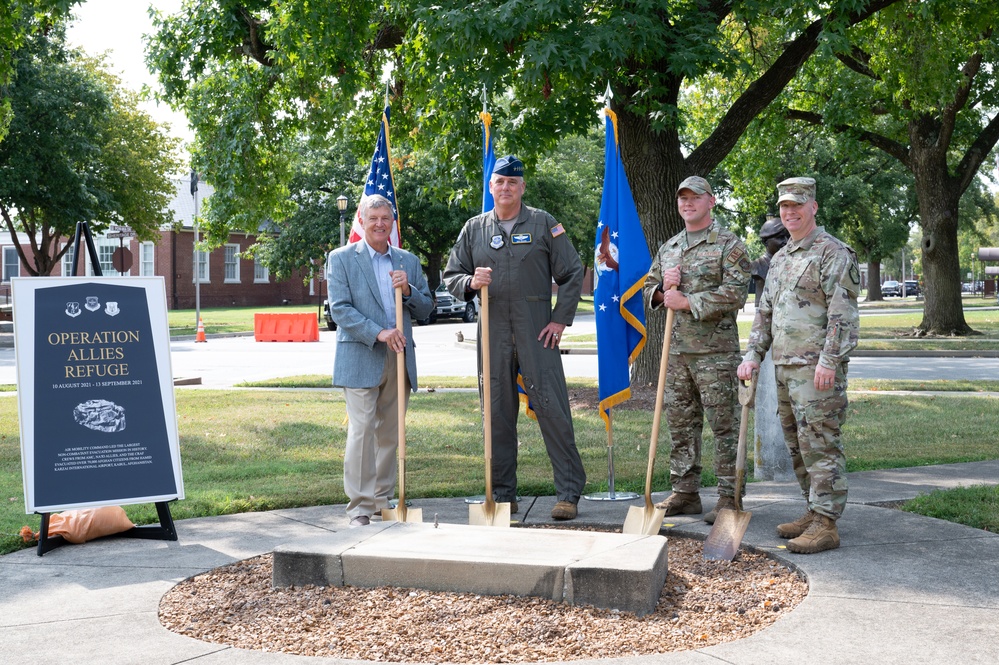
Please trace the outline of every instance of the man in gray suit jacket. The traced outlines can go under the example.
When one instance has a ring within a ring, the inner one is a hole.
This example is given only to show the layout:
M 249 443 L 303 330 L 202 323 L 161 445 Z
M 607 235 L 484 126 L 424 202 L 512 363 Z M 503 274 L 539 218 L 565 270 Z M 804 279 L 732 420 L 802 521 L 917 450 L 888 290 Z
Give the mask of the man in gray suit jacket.
M 413 254 L 388 244 L 395 217 L 392 205 L 384 196 L 372 195 L 362 201 L 359 212 L 364 239 L 329 253 L 326 267 L 330 313 L 338 326 L 333 385 L 344 389 L 349 424 L 344 459 L 344 489 L 349 499 L 347 509 L 351 527 L 369 525 L 371 515 L 387 507 L 395 489 L 398 434 L 398 401 L 397 362 L 400 354 L 405 353 L 407 380 L 412 391 L 417 390 L 417 374 L 411 318 L 424 319 L 430 314 L 434 304 L 419 260 Z M 396 328 L 395 289 L 401 287 L 403 295 L 403 331 Z

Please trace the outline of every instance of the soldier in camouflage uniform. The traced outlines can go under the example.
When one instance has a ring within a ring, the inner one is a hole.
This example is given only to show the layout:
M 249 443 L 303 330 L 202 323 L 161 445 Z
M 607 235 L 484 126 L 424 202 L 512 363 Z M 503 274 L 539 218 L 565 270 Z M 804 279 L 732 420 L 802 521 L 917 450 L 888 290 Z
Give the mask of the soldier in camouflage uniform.
M 774 257 L 752 329 L 747 352 L 737 374 L 747 380 L 770 348 L 775 366 L 779 416 L 795 473 L 807 503 L 807 513 L 797 520 L 777 526 L 778 535 L 789 539 L 788 550 L 799 553 L 814 553 L 840 546 L 836 522 L 843 512 L 847 498 L 845 459 L 840 436 L 847 409 L 847 369 L 849 352 L 857 346 L 859 323 L 857 299 L 861 279 L 854 251 L 816 225 L 815 181 L 811 178 L 790 178 L 777 185 L 781 219 L 792 239 Z
M 656 507 L 666 509 L 666 515 L 702 513 L 699 492 L 701 476 L 701 437 L 705 415 L 714 434 L 715 444 L 714 468 L 719 482 L 719 499 L 714 509 L 703 517 L 707 523 L 713 523 L 719 509 L 734 506 L 735 465 L 738 441 L 739 415 L 736 374 L 740 348 L 736 315 L 746 302 L 751 267 L 745 245 L 738 237 L 712 220 L 711 213 L 715 200 L 710 185 L 704 178 L 693 176 L 683 181 L 676 191 L 678 208 L 686 228 L 661 246 L 644 283 L 644 298 L 653 309 L 665 306 L 675 311 L 666 382 L 665 408 L 671 438 L 670 477 L 673 493 Z

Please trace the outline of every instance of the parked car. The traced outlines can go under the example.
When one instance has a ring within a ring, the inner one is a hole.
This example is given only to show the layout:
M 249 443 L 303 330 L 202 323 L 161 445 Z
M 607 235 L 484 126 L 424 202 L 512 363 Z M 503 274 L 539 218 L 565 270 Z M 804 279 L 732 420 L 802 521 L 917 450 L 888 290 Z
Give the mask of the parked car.
M 434 293 L 436 304 L 430 318 L 432 323 L 441 318 L 456 317 L 461 317 L 464 322 L 471 323 L 477 321 L 478 309 L 478 303 L 477 298 L 467 302 L 457 300 L 447 291 L 446 287 L 442 282 Z
M 881 286 L 881 292 L 883 297 L 895 296 L 896 297 L 901 297 L 901 288 L 899 282 L 894 280 L 887 280 Z
M 329 304 L 328 300 L 324 299 L 323 303 L 321 319 L 325 321 L 326 326 L 328 330 L 333 331 L 337 330 L 337 325 L 333 320 L 331 316 Z
M 325 321 L 325 324 L 328 330 L 333 331 L 337 330 L 337 325 L 330 314 L 329 301 L 324 299 L 321 318 L 321 321 Z M 425 319 L 421 320 L 416 320 L 417 324 L 422 325 L 426 325 L 434 322 L 436 319 L 433 310 L 430 315 Z M 436 294 L 432 294 L 433 297 Z
M 920 296 L 921 293 L 918 281 L 914 280 L 906 280 L 904 283 L 905 296 Z

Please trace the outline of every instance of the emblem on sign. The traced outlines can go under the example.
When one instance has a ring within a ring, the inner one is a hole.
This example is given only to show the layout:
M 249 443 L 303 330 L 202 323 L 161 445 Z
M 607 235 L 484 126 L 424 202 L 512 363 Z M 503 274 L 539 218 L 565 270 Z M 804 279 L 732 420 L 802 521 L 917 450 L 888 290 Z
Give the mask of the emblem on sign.
M 494 249 L 498 249 L 504 246 L 504 240 L 502 235 L 496 234 L 491 239 L 490 246 Z
M 110 316 L 115 316 L 120 313 L 118 303 L 113 301 L 108 301 L 106 305 L 105 313 Z
M 521 233 L 517 234 L 513 234 L 511 237 L 511 243 L 515 245 L 520 244 L 530 244 L 532 241 L 532 235 L 529 233 Z
M 95 296 L 86 296 L 86 302 L 84 306 L 88 311 L 95 312 L 99 310 L 100 308 L 99 298 Z
M 74 318 L 78 316 L 82 313 L 78 302 L 67 302 L 66 307 L 65 313 L 69 316 Z

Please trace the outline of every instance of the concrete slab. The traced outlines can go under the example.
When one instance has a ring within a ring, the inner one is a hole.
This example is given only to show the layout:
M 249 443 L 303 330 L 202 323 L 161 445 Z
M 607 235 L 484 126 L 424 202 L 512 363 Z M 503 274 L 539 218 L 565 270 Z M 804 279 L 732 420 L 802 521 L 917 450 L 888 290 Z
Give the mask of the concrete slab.
M 547 529 L 502 529 L 449 524 L 374 523 L 370 526 L 287 543 L 274 549 L 274 586 L 313 584 L 323 585 L 386 586 L 500 595 L 507 594 L 542 597 L 573 604 L 586 604 L 644 615 L 654 610 L 667 576 L 667 542 L 665 537 Z

